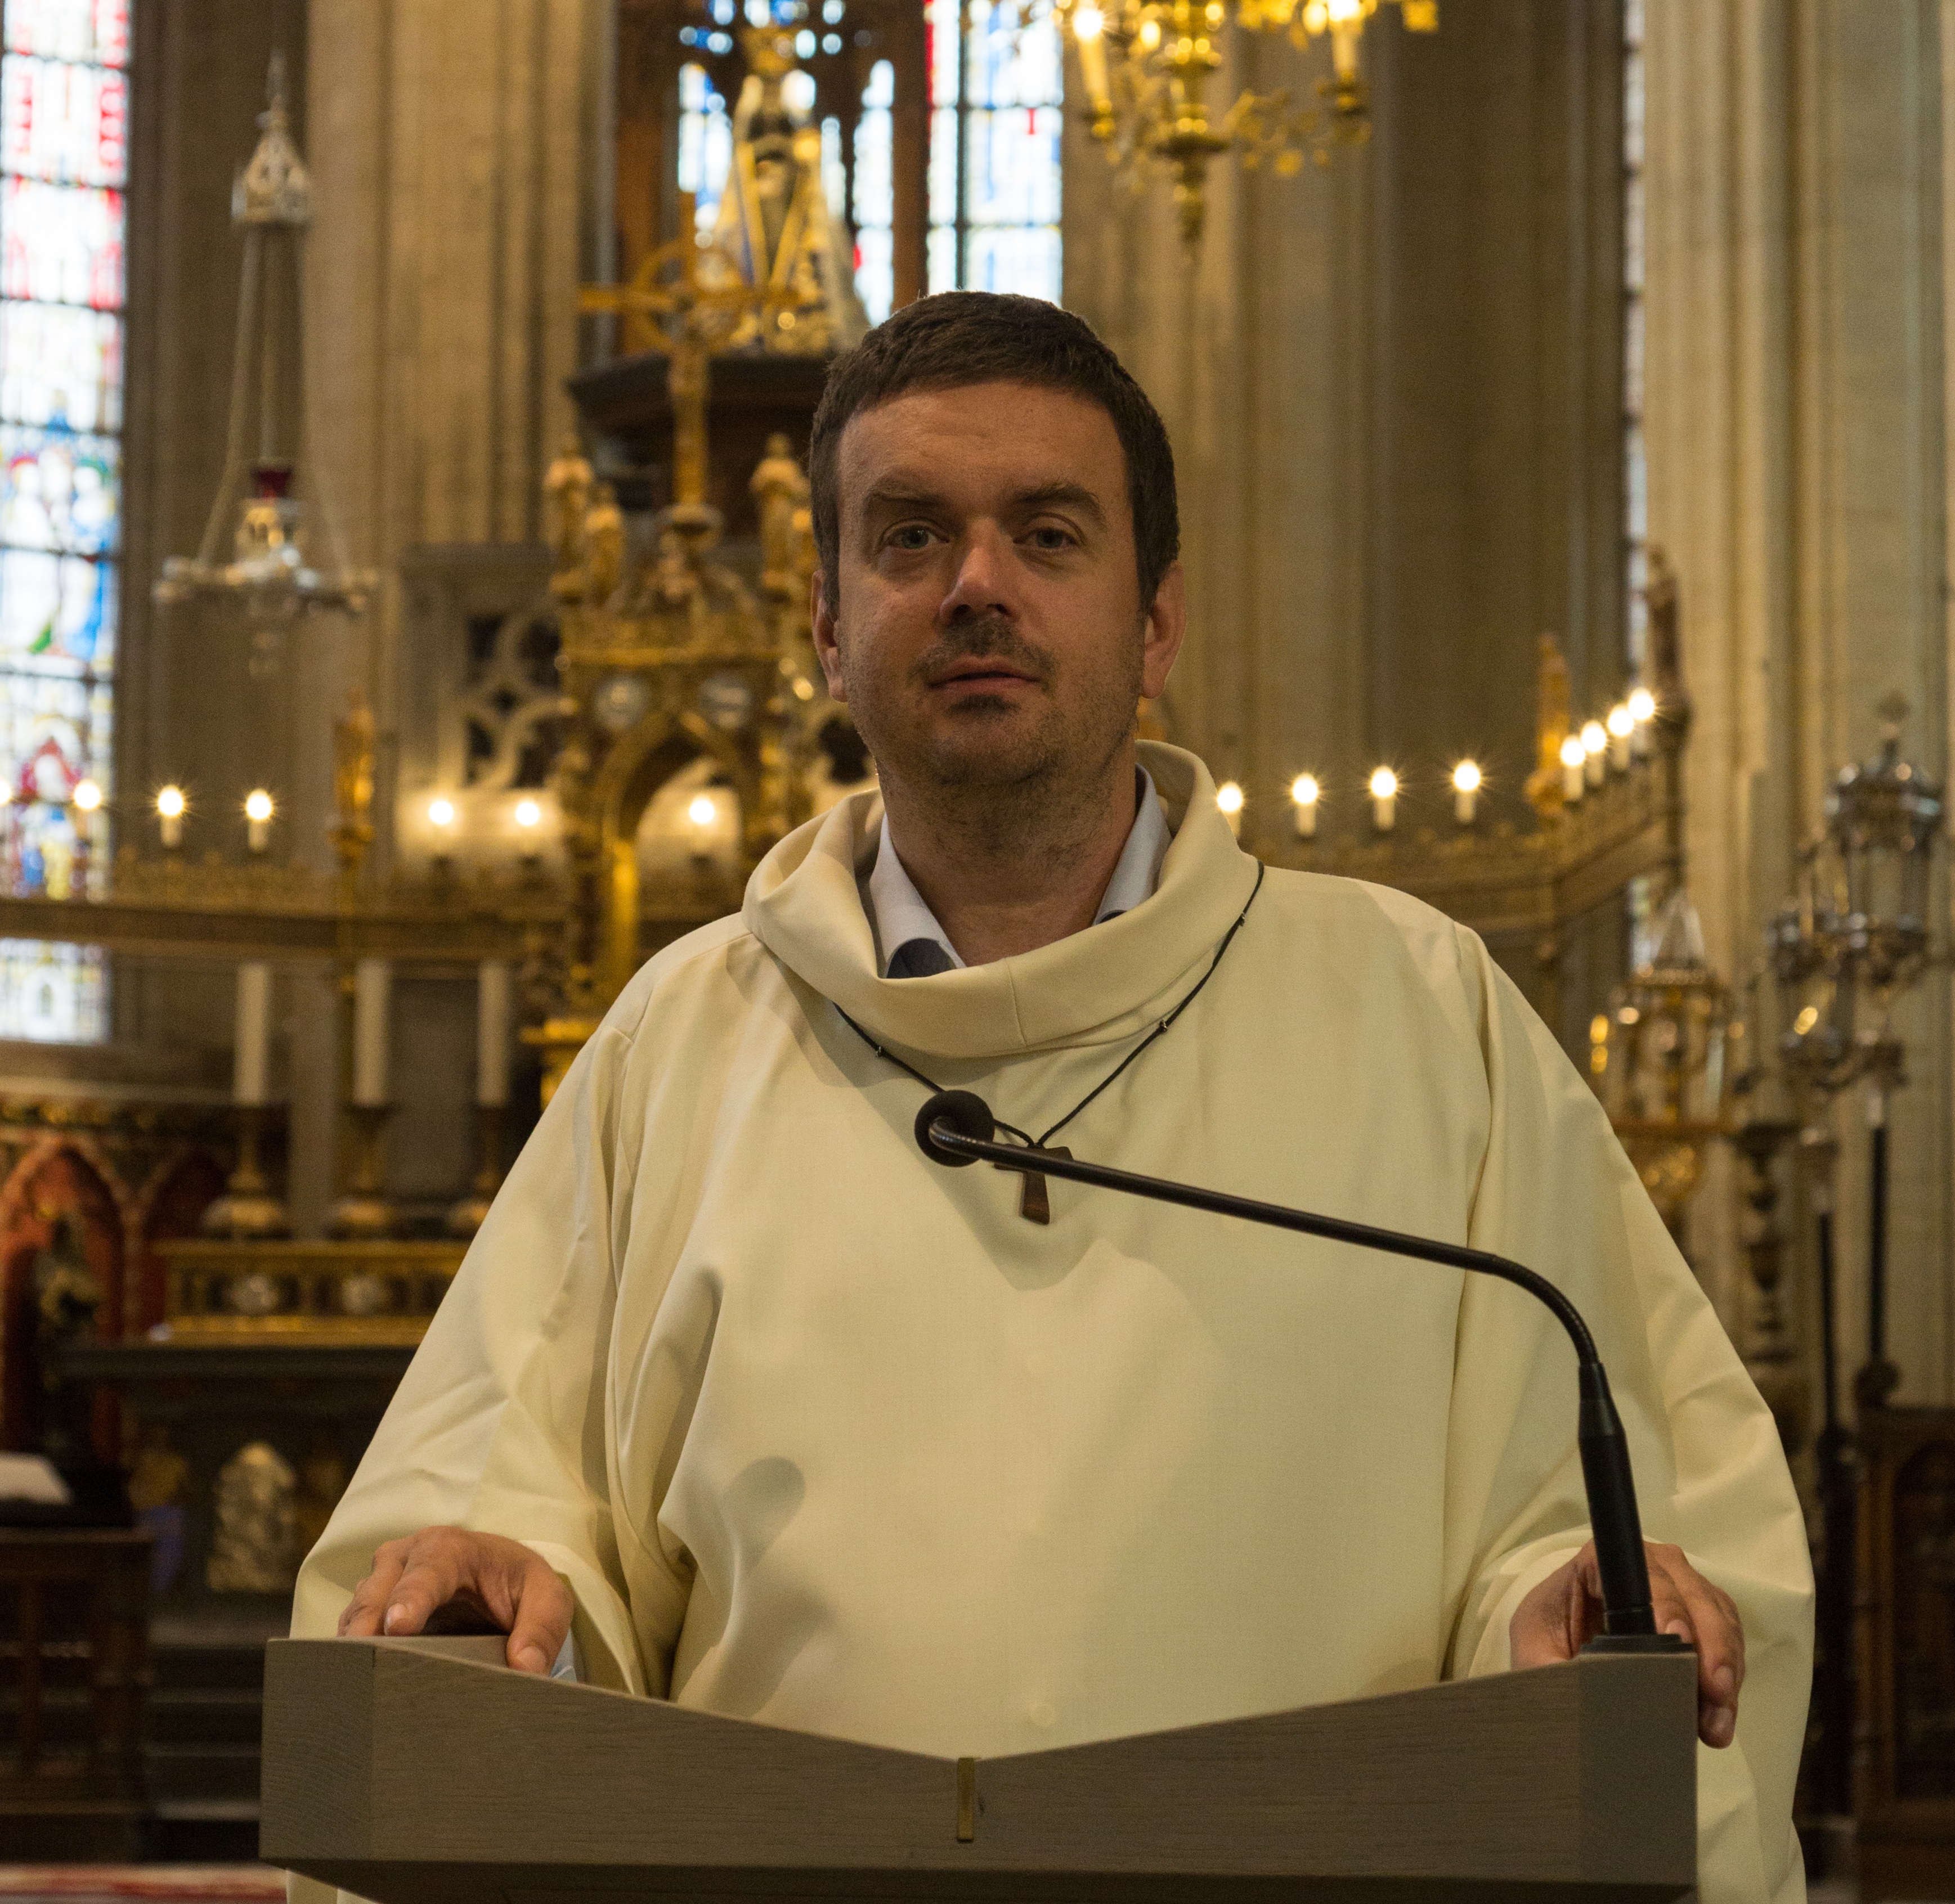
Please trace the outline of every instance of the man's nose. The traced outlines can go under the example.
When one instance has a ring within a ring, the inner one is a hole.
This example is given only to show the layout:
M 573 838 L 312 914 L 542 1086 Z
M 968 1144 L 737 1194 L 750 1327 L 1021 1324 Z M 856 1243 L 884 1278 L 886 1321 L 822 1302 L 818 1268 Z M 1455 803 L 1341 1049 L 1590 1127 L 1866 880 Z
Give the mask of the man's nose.
M 969 531 L 962 542 L 954 580 L 940 608 L 940 619 L 948 622 L 993 614 L 1015 616 L 1017 604 L 1009 542 L 994 526 L 985 525 Z

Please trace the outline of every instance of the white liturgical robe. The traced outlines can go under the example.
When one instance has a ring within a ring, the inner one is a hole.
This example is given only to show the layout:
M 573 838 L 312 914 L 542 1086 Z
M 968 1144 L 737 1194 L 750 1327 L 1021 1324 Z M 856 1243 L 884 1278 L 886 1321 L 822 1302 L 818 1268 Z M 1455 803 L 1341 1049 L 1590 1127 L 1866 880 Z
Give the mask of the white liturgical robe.
M 1390 1691 L 1507 1668 L 1509 1619 L 1523 1595 L 1585 1541 L 1570 1347 L 1542 1308 L 1504 1283 L 1053 1181 L 1050 1227 L 1022 1220 L 1016 1176 L 927 1161 L 911 1134 L 924 1089 L 868 1047 L 835 1008 L 942 1084 L 975 1088 L 1010 1122 L 1037 1131 L 1069 1110 L 1201 978 L 1256 882 L 1192 756 L 1143 746 L 1174 831 L 1154 895 L 1122 915 L 1023 956 L 907 980 L 882 978 L 857 881 L 877 848 L 880 801 L 861 793 L 784 840 L 754 874 L 741 914 L 687 936 L 638 973 L 578 1059 L 515 1166 L 298 1585 L 294 1631 L 328 1634 L 379 1543 L 430 1524 L 458 1524 L 526 1541 L 571 1583 L 586 1676 L 730 1715 L 935 1755 L 990 1756 Z M 1790 1814 L 1809 1678 L 1810 1575 L 1801 1516 L 1771 1418 L 1581 1078 L 1473 934 L 1394 891 L 1272 870 L 1215 977 L 1179 1023 L 1071 1125 L 1062 1141 L 1094 1160 L 1491 1249 L 1557 1281 L 1591 1322 L 1627 1423 L 1648 1536 L 1678 1543 L 1742 1610 L 1750 1667 L 1733 1748 L 1699 1752 L 1702 1896 L 1710 1904 L 1803 1896 Z

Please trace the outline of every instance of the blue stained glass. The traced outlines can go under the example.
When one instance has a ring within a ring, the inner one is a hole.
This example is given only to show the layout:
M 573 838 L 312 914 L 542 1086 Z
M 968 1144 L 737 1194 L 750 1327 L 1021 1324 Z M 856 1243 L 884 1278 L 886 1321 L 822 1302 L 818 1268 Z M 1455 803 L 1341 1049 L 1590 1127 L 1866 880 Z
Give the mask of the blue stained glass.
M 102 310 L 119 309 L 124 301 L 124 205 L 121 193 L 110 189 L 56 186 L 37 181 L 8 178 L 0 203 L 0 297 L 88 306 Z
M 128 81 L 121 72 L 10 54 L 0 64 L 0 165 L 6 172 L 61 184 L 112 187 L 124 183 L 127 160 Z
M 66 425 L 83 432 L 116 431 L 121 421 L 122 327 L 116 316 L 72 307 L 9 302 L 0 304 L 0 420 L 46 426 Z
M 704 68 L 689 63 L 681 68 L 679 76 L 680 107 L 678 164 L 678 189 L 695 194 L 695 228 L 710 237 L 716 222 L 718 206 L 730 168 L 732 144 L 732 122 L 725 99 L 713 86 Z
M 931 291 L 962 285 L 1057 299 L 1059 294 L 1060 138 L 1062 78 L 1060 36 L 1050 17 L 1027 20 L 1017 0 L 969 0 L 964 95 L 942 59 L 937 68 L 929 168 L 928 279 Z M 957 7 L 949 0 L 930 0 L 933 27 L 948 29 L 947 37 L 933 36 L 933 47 L 955 51 Z
M 109 66 L 126 66 L 128 52 L 129 0 L 5 0 L 4 11 L 5 44 L 8 51 Z
M 970 182 L 966 214 L 973 224 L 1056 225 L 1059 214 L 1059 113 L 1048 108 L 996 112 L 973 111 L 968 116 Z
M 858 293 L 872 323 L 887 316 L 893 297 L 893 200 L 892 156 L 894 68 L 888 61 L 876 62 L 861 96 L 862 109 L 855 132 L 852 220 L 856 232 L 855 273 Z
M 968 234 L 965 282 L 970 288 L 1012 292 L 1058 301 L 1061 287 L 1060 234 L 1054 226 L 976 228 Z
M 959 282 L 956 231 L 951 226 L 943 225 L 930 228 L 927 238 L 927 291 L 932 294 L 957 288 Z
M 880 323 L 889 313 L 893 296 L 893 237 L 889 229 L 870 228 L 858 233 L 856 246 L 855 279 L 858 293 L 867 315 L 872 323 Z
M 0 424 L 0 542 L 12 547 L 90 555 L 109 552 L 116 546 L 119 515 L 119 445 L 113 438 L 82 435 L 71 430 Z
M 107 1035 L 105 959 L 99 949 L 26 940 L 0 940 L 0 1037 L 45 1042 L 83 1043 L 98 1041 Z
M 76 557 L 16 549 L 0 550 L 0 666 L 27 666 L 37 670 L 68 672 L 105 669 L 113 662 L 116 635 L 116 572 L 114 565 Z
M 87 814 L 71 803 L 80 781 L 92 779 L 106 795 L 109 790 L 110 694 L 106 683 L 87 678 L 15 672 L 0 673 L 0 785 L 8 798 L 0 810 L 1 883 L 15 892 L 61 898 L 105 890 L 109 839 L 106 805 Z

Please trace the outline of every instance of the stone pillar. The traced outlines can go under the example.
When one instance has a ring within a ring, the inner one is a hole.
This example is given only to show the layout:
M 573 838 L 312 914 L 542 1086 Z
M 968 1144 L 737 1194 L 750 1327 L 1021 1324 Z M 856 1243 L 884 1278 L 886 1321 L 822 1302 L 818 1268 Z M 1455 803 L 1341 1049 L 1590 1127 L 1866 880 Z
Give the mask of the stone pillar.
M 382 751 L 376 816 L 388 813 L 400 670 L 411 664 L 398 569 L 404 551 L 425 544 L 505 545 L 537 540 L 540 474 L 572 416 L 562 382 L 578 362 L 577 284 L 597 269 L 606 36 L 600 0 L 312 0 L 309 102 L 317 212 L 309 260 L 308 363 L 316 395 L 315 464 L 354 560 L 382 575 L 367 670 Z
M 312 722 L 298 744 L 329 768 L 330 720 L 351 684 L 364 685 L 376 717 L 376 871 L 389 870 L 401 760 L 432 754 L 436 736 L 401 728 L 409 683 L 431 664 L 400 570 L 403 557 L 432 545 L 493 552 L 537 541 L 540 473 L 572 418 L 563 380 L 578 362 L 578 285 L 600 269 L 607 121 L 608 11 L 600 0 L 310 0 L 307 140 L 316 205 L 307 259 L 307 359 L 313 398 L 311 464 L 321 504 L 335 517 L 348 560 L 381 577 L 363 645 L 343 663 L 320 650 L 310 656 Z M 473 1059 L 466 1016 L 428 999 L 411 1028 L 395 1024 L 396 1071 L 417 1091 L 414 1128 L 449 1135 L 400 1159 L 396 1189 L 445 1203 L 457 1188 L 441 1175 L 449 1161 L 465 1182 Z M 316 1062 L 294 1105 L 294 1215 L 315 1213 L 328 1199 L 338 1066 Z M 332 1040 L 319 1026 L 294 1029 L 295 1046 L 327 1061 Z M 426 1034 L 452 1021 L 461 1029 L 428 1051 Z M 329 987 L 306 992 L 316 1013 L 332 1011 Z M 404 1075 L 398 1059 L 411 1047 L 417 1062 Z
M 1875 751 L 1877 703 L 1898 689 L 1914 707 L 1906 750 L 1933 774 L 1946 777 L 1950 716 L 1944 574 L 1947 560 L 1941 14 L 1938 1 L 1742 0 L 1726 7 L 1648 0 L 1648 430 L 1651 532 L 1678 570 L 1695 721 L 1689 758 L 1690 877 L 1715 965 L 1740 980 L 1758 964 L 1762 921 L 1791 890 L 1796 849 L 1819 828 L 1824 788 L 1837 766 Z M 1900 1013 L 1912 1083 L 1894 1101 L 1891 1322 L 1907 1400 L 1946 1400 L 1955 1393 L 1955 1315 L 1950 1315 L 1951 1052 L 1949 977 L 1931 972 Z M 1847 1093 L 1833 1111 L 1842 1147 L 1839 1227 L 1843 1367 L 1856 1367 L 1864 1345 L 1866 1139 L 1860 1098 Z M 1735 1296 L 1737 1239 L 1730 1223 L 1706 1254 L 1708 1279 L 1722 1297 Z M 1815 1323 L 1805 1261 L 1800 1325 L 1810 1357 Z M 1720 1214 L 1714 1182 L 1700 1207 Z

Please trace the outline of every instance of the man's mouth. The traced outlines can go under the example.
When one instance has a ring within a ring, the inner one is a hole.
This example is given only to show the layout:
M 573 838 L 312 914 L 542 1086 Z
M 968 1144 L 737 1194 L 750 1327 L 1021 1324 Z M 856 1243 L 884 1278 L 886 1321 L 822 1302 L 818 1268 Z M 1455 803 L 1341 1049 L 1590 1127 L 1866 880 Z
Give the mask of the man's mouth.
M 992 657 L 973 657 L 959 662 L 931 677 L 928 684 L 933 688 L 943 689 L 1036 684 L 1038 676 L 1027 669 Z

